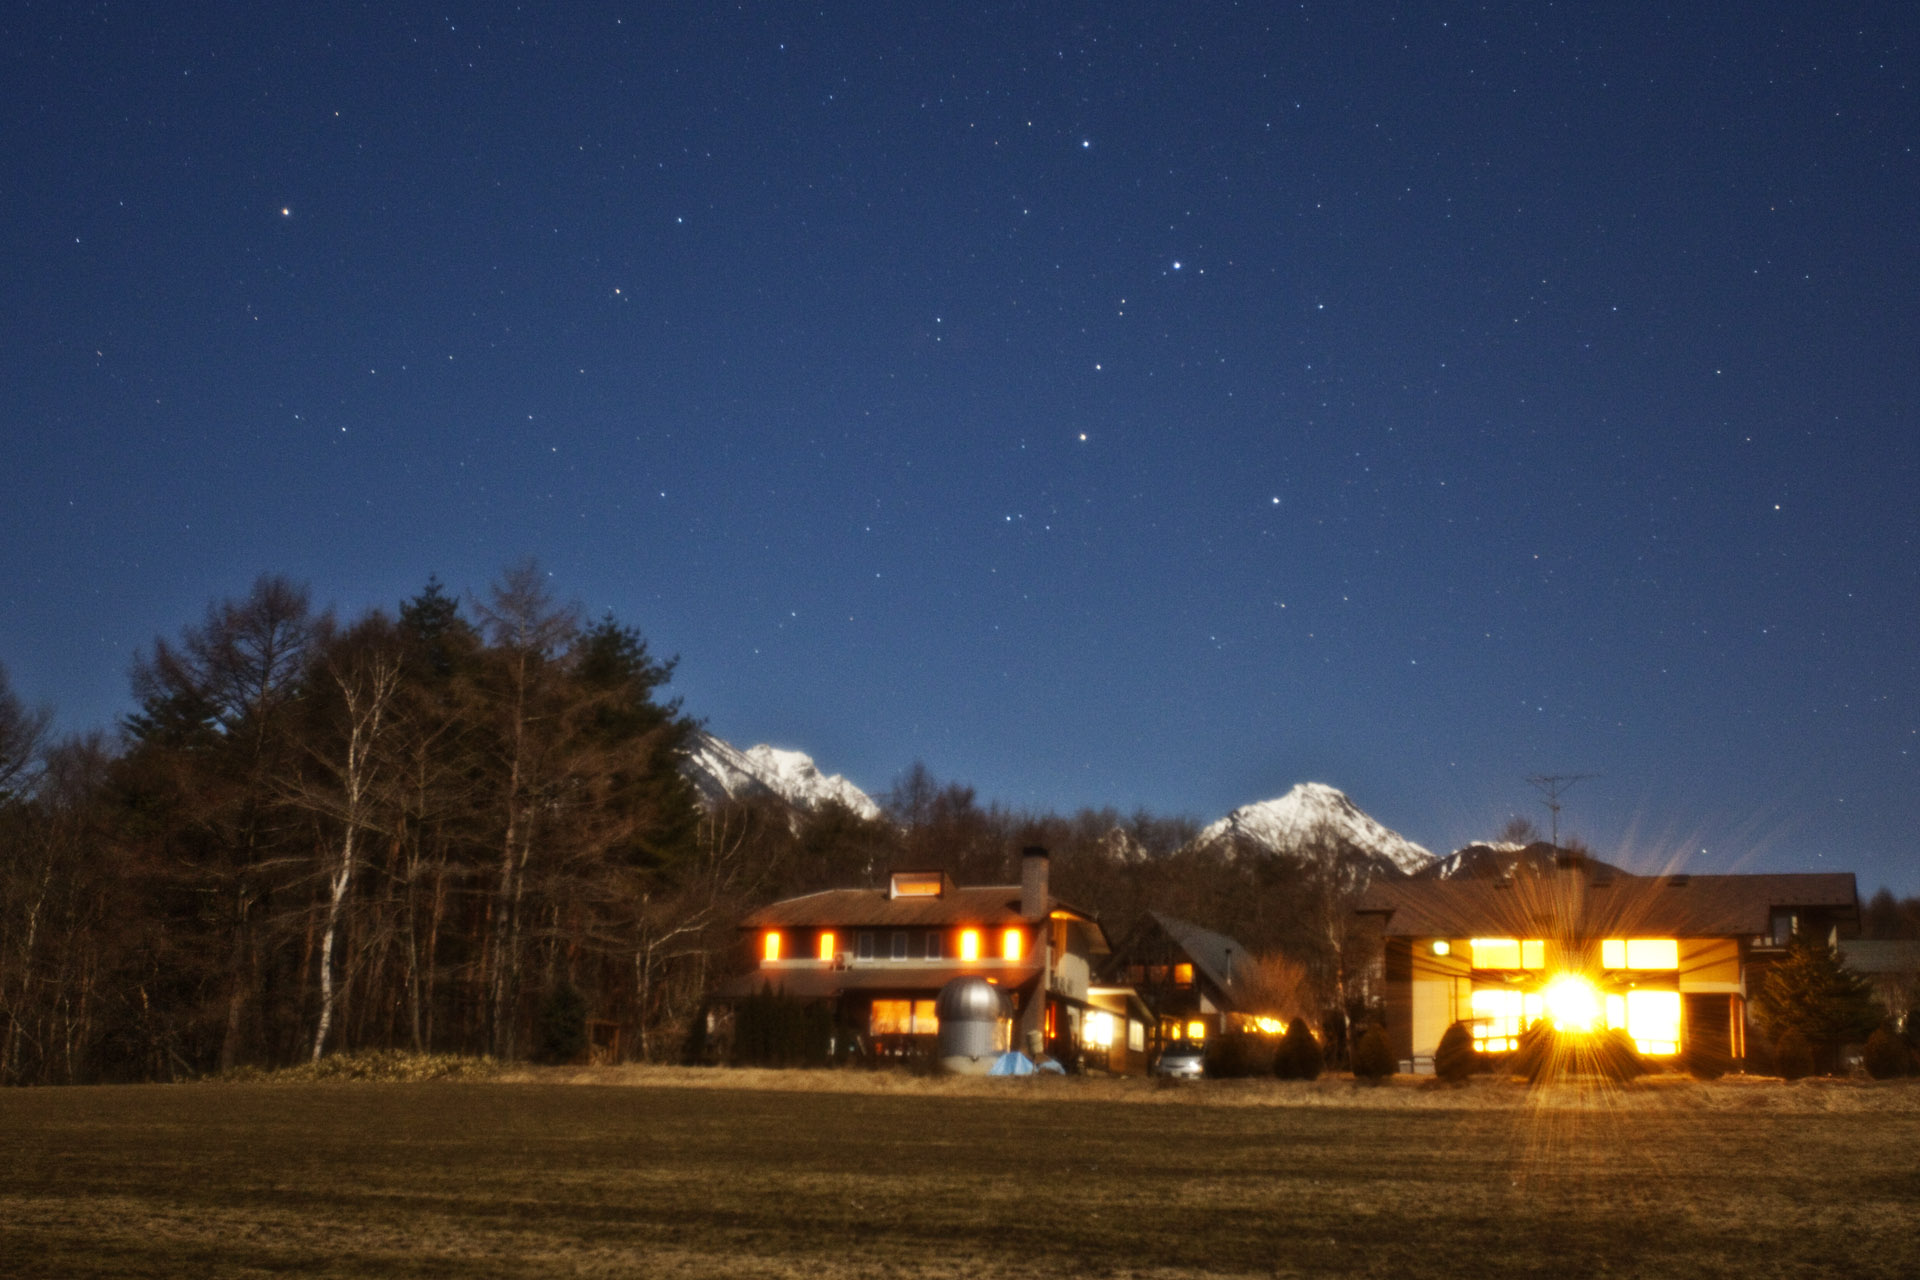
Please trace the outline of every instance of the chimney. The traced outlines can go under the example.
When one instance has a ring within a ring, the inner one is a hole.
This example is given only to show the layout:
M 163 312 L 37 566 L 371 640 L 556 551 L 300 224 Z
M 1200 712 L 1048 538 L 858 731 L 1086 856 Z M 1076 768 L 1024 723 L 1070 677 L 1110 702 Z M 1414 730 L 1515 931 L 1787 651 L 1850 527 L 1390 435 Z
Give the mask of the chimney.
M 1049 853 L 1042 846 L 1029 846 L 1023 849 L 1021 869 L 1021 915 L 1028 920 L 1044 919 L 1049 913 Z

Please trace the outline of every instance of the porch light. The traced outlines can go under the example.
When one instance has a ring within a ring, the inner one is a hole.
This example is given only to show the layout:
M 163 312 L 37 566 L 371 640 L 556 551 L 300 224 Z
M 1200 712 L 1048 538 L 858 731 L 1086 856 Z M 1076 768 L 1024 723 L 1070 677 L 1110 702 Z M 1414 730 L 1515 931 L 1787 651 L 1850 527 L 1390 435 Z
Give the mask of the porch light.
M 1450 942 L 1445 939 L 1437 939 L 1432 942 L 1431 949 L 1433 955 L 1443 957 L 1449 955 L 1451 950 Z

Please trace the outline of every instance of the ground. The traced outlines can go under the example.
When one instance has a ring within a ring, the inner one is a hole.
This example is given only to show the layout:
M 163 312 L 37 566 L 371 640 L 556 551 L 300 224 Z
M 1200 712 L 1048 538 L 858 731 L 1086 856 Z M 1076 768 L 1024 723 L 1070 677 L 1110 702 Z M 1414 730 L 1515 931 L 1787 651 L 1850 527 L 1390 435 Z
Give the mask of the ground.
M 1486 1080 L 1460 1091 L 1416 1084 L 1214 1082 L 1169 1088 L 1140 1081 L 938 1081 L 860 1073 L 627 1070 L 525 1074 L 492 1082 L 235 1084 L 0 1092 L 0 1274 L 11 1276 L 839 1276 L 1566 1276 L 1887 1277 L 1920 1275 L 1920 1082 L 1645 1082 L 1622 1089 L 1563 1087 L 1543 1092 Z

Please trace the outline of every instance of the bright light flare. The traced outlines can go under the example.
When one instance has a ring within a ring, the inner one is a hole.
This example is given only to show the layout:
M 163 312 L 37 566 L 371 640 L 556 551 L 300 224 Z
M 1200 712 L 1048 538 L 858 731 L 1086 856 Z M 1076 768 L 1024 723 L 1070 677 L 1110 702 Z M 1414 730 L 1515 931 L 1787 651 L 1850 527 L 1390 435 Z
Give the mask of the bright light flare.
M 1542 991 L 1546 1015 L 1557 1030 L 1584 1033 L 1600 1029 L 1604 1024 L 1604 1009 L 1600 993 L 1590 981 L 1579 974 L 1563 973 L 1552 979 Z

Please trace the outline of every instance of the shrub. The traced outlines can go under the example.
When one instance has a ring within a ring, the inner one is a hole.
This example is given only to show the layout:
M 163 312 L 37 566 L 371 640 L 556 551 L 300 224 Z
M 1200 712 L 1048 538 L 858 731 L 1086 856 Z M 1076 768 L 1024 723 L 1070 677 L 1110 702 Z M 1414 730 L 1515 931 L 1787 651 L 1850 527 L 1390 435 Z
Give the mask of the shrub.
M 1475 1051 L 1470 1027 L 1464 1021 L 1456 1021 L 1446 1029 L 1435 1052 L 1434 1059 L 1435 1074 L 1440 1079 L 1451 1082 L 1462 1082 L 1481 1068 L 1481 1064 Z
M 1814 1070 L 1813 1051 L 1807 1037 L 1796 1028 L 1789 1028 L 1777 1040 L 1774 1047 L 1774 1066 L 1780 1076 L 1787 1080 L 1798 1080 L 1811 1075 Z
M 1207 1075 L 1220 1078 L 1241 1078 L 1264 1075 L 1273 1069 L 1274 1049 L 1272 1038 L 1255 1033 L 1236 1031 L 1225 1031 L 1208 1041 L 1205 1052 L 1205 1066 Z
M 1866 1042 L 1863 1052 L 1863 1065 L 1871 1077 L 1877 1080 L 1895 1078 L 1909 1074 L 1912 1061 L 1912 1051 L 1903 1038 L 1884 1024 L 1873 1032 Z
M 1625 1030 L 1615 1027 L 1588 1037 L 1584 1045 L 1577 1045 L 1573 1056 L 1577 1064 L 1584 1066 L 1606 1079 L 1614 1081 L 1626 1081 L 1646 1073 L 1649 1068 Z
M 540 1010 L 538 1056 L 541 1061 L 552 1063 L 569 1063 L 584 1060 L 587 1050 L 587 1000 L 573 985 L 563 983 L 548 994 Z
M 1296 1018 L 1289 1026 L 1274 1055 L 1273 1072 L 1280 1079 L 1316 1080 L 1324 1069 L 1324 1058 L 1318 1041 L 1304 1019 Z
M 1354 1044 L 1351 1053 L 1351 1068 L 1356 1079 L 1378 1082 L 1386 1079 L 1395 1073 L 1396 1064 L 1382 1026 L 1374 1025 L 1368 1027 Z

